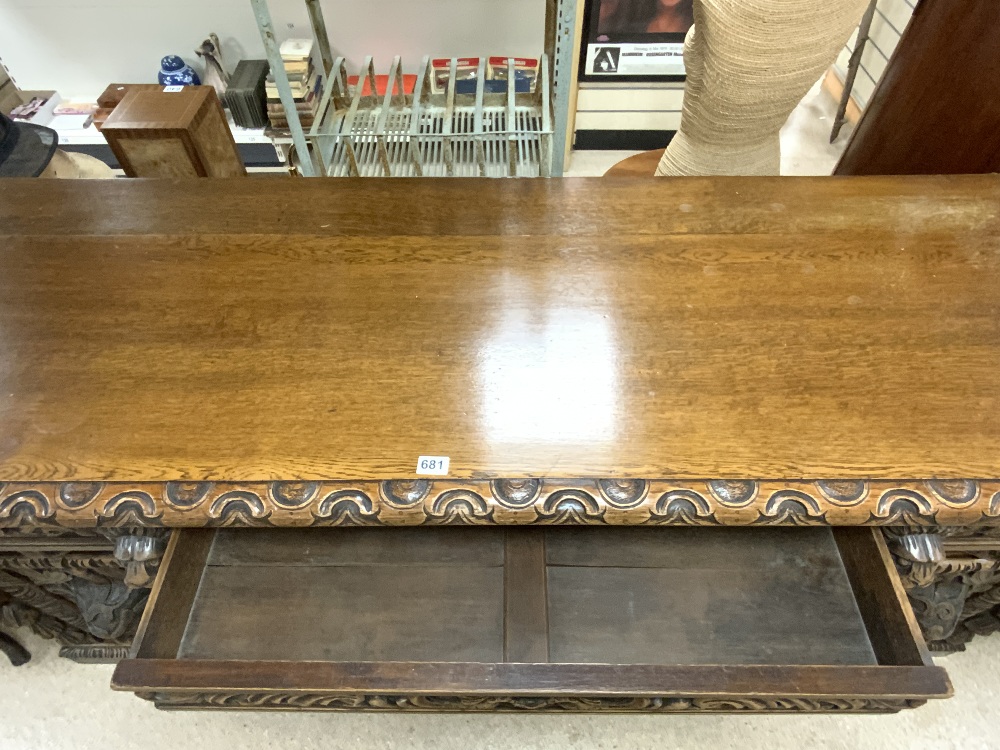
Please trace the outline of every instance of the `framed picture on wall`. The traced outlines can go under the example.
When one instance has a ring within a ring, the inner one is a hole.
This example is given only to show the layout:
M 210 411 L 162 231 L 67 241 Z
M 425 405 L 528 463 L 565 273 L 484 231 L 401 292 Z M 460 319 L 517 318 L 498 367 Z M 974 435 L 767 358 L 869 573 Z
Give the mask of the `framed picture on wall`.
M 685 80 L 683 57 L 683 41 L 688 30 L 693 24 L 693 0 L 585 0 L 583 38 L 580 60 L 580 81 L 652 82 Z

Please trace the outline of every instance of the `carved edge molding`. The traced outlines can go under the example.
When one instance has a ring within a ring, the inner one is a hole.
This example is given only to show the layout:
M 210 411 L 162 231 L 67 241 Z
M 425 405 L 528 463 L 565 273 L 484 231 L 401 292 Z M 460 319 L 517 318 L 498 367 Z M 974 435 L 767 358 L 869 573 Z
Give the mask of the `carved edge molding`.
M 1000 480 L 911 480 L 889 481 L 841 480 L 713 480 L 675 481 L 667 479 L 560 479 L 436 480 L 384 480 L 380 481 L 168 482 L 131 483 L 95 482 L 0 483 L 0 528 L 32 526 L 97 527 L 281 526 L 502 525 L 515 524 L 644 525 L 949 525 L 1000 524 Z
M 768 697 L 625 697 L 425 696 L 415 695 L 276 692 L 141 692 L 136 694 L 163 709 L 232 709 L 332 711 L 378 711 L 383 710 L 443 712 L 608 712 L 663 713 L 708 712 L 714 713 L 783 712 L 888 713 L 924 705 L 924 699 L 905 699 Z
M 113 664 L 128 657 L 131 646 L 127 644 L 109 644 L 98 643 L 85 645 L 63 646 L 59 653 L 60 657 L 82 664 L 92 664 L 96 663 L 107 664 Z

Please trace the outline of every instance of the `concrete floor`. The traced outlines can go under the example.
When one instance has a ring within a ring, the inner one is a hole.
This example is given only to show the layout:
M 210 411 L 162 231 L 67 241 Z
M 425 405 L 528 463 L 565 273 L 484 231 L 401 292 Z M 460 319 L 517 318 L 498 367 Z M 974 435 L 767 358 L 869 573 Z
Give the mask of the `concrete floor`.
M 511 748 L 530 750 L 536 748 L 686 748 L 737 749 L 864 748 L 894 750 L 961 747 L 965 750 L 1000 747 L 1000 733 L 993 718 L 1000 701 L 1000 636 L 974 641 L 967 652 L 938 660 L 950 671 L 956 697 L 892 716 L 675 716 L 326 714 L 161 712 L 130 694 L 112 693 L 108 687 L 113 667 L 76 665 L 58 658 L 56 646 L 25 633 L 19 634 L 35 656 L 29 664 L 16 670 L 0 662 L 0 750 L 101 750 L 140 747 L 144 750 L 315 748 L 396 748 L 440 750 Z M 782 134 L 783 174 L 830 174 L 848 134 L 848 128 L 833 147 L 827 143 L 835 105 L 815 88 L 791 117 Z M 573 175 L 598 175 L 631 152 L 580 152 L 570 168 Z
M 302 713 L 164 712 L 128 693 L 112 693 L 108 687 L 113 667 L 102 665 L 76 665 L 60 659 L 53 644 L 27 635 L 23 640 L 35 656 L 32 661 L 16 670 L 0 664 L 0 749 L 5 750 L 113 750 L 137 748 L 144 750 L 282 750 L 345 749 L 468 750 L 574 748 L 684 750 L 801 750 L 808 748 L 856 750 L 924 750 L 958 747 L 971 750 L 1000 747 L 995 717 L 1000 695 L 1000 635 L 973 642 L 968 651 L 938 660 L 950 673 L 956 697 L 888 716 L 788 716 L 482 715 L 451 715 Z

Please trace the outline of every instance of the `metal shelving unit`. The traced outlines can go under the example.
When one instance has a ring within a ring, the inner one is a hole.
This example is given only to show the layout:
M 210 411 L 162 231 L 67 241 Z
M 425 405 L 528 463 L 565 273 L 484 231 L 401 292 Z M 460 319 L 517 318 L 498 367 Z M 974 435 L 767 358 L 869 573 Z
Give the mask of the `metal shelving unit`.
M 543 55 L 535 90 L 517 93 L 513 84 L 503 93 L 487 93 L 485 59 L 481 59 L 474 92 L 458 92 L 457 61 L 452 59 L 444 92 L 432 93 L 431 78 L 434 74 L 429 57 L 423 60 L 413 93 L 405 95 L 401 61 L 397 56 L 390 67 L 385 94 L 378 94 L 372 57 L 366 59 L 352 94 L 348 88 L 344 58 L 337 58 L 311 129 L 306 135 L 322 176 L 471 176 L 492 177 L 515 176 L 550 176 L 552 145 L 551 99 L 548 80 L 547 57 Z M 508 61 L 507 84 L 515 80 L 514 63 Z
M 305 0 L 315 40 L 319 49 L 326 80 L 323 102 L 309 133 L 302 127 L 281 56 L 267 0 L 250 0 L 289 126 L 292 141 L 300 159 L 299 171 L 303 176 L 376 175 L 561 176 L 564 170 L 577 7 L 577 0 L 546 0 L 545 51 L 534 98 L 510 90 L 507 94 L 484 94 L 482 69 L 474 100 L 454 93 L 454 60 L 448 92 L 443 103 L 426 92 L 428 63 L 425 59 L 413 96 L 393 95 L 391 84 L 381 102 L 375 97 L 374 74 L 371 58 L 367 59 L 355 94 L 349 96 L 343 58 L 334 59 L 319 0 Z M 398 92 L 403 92 L 400 63 L 395 58 L 389 80 L 398 79 Z M 361 97 L 361 78 L 371 75 L 371 96 Z M 309 158 L 311 141 L 320 164 Z

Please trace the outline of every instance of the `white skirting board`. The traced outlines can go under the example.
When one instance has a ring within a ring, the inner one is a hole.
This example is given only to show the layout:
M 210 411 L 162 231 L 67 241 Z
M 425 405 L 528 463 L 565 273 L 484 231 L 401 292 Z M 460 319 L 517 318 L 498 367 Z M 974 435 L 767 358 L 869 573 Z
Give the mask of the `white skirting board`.
M 578 93 L 575 129 L 577 135 L 576 144 L 578 148 L 605 148 L 638 149 L 663 147 L 671 135 L 679 127 L 683 102 L 683 83 L 583 83 Z

